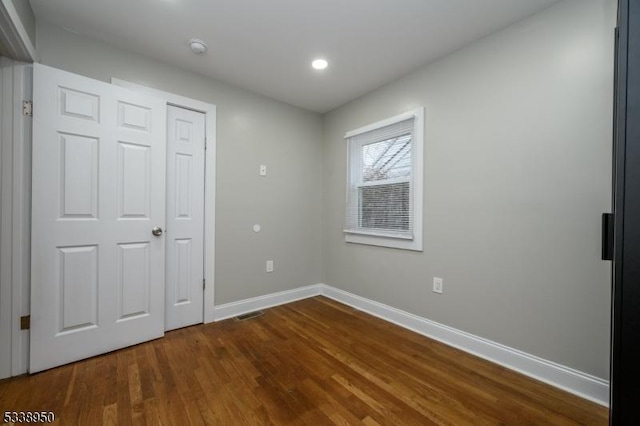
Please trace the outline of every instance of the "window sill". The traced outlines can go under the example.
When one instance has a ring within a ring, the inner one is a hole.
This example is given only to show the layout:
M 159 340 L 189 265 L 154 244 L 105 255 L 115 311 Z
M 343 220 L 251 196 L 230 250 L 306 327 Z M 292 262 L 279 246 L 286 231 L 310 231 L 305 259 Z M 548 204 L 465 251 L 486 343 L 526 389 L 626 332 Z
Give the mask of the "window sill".
M 413 240 L 413 235 L 402 233 L 385 232 L 381 232 L 361 230 L 344 230 L 343 233 L 351 235 L 364 235 L 368 236 L 386 238 L 406 240 Z
M 423 251 L 421 238 L 408 239 L 408 236 L 396 237 L 392 237 L 385 235 L 371 235 L 374 233 L 356 233 L 349 231 L 345 231 L 345 242 L 349 243 L 369 245 L 392 248 L 416 251 Z

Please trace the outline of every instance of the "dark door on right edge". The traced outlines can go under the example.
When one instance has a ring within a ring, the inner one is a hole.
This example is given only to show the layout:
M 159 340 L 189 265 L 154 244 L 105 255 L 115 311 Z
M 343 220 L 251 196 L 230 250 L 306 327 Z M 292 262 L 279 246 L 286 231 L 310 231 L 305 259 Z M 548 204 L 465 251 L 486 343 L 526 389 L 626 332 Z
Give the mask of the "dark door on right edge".
M 640 0 L 619 0 L 619 14 L 616 47 L 615 125 L 614 156 L 614 213 L 612 343 L 611 398 L 610 425 L 640 425 Z

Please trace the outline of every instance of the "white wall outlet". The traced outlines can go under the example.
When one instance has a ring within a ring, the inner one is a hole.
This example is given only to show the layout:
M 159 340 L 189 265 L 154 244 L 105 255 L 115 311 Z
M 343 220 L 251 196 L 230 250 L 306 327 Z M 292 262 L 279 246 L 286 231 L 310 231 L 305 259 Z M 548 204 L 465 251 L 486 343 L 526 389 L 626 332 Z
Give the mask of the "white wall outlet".
M 266 272 L 273 272 L 274 268 L 274 264 L 273 260 L 267 260 L 266 263 Z
M 441 294 L 443 293 L 443 280 L 442 278 L 434 277 L 433 280 L 433 292 Z
M 266 176 L 267 174 L 267 166 L 265 165 L 260 165 L 260 167 L 259 172 L 260 176 Z

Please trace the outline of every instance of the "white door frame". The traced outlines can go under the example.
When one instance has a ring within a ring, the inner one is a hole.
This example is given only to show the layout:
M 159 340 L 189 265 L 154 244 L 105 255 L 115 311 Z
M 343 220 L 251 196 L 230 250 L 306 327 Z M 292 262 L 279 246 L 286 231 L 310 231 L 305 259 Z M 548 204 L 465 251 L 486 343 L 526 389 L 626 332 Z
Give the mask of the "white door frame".
M 29 315 L 30 272 L 29 259 L 30 255 L 31 145 L 31 117 L 22 114 L 22 100 L 31 100 L 32 84 L 32 66 L 0 57 L 0 157 L 0 171 L 2 175 L 0 189 L 0 219 L 2 241 L 0 253 L 1 272 L 0 277 L 0 345 L 3 349 L 0 353 L 0 379 L 27 373 L 28 359 L 29 330 L 21 330 L 20 317 Z
M 205 232 L 204 245 L 204 271 L 206 284 L 204 291 L 204 322 L 209 323 L 215 321 L 215 296 L 214 292 L 215 286 L 215 204 L 216 146 L 216 106 L 212 104 L 141 85 L 116 78 L 111 78 L 112 84 L 152 95 L 166 100 L 167 104 L 203 113 L 205 114 L 205 134 L 206 140 L 205 163 L 205 207 L 204 228 Z
M 9 0 L 0 0 L 0 44 L 4 45 L 5 50 L 3 54 L 17 60 L 32 62 L 37 61 L 37 53 L 34 44 L 36 42 L 31 40 L 20 16 L 13 3 Z

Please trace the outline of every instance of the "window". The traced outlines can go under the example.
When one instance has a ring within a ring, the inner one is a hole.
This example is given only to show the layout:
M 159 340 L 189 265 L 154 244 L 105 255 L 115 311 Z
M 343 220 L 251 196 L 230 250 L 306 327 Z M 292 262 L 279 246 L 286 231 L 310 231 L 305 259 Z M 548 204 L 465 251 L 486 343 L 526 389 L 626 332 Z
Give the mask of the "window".
M 348 146 L 348 172 L 345 241 L 350 242 L 422 251 L 422 214 L 423 138 L 424 108 L 419 109 L 348 132 L 345 136 Z

